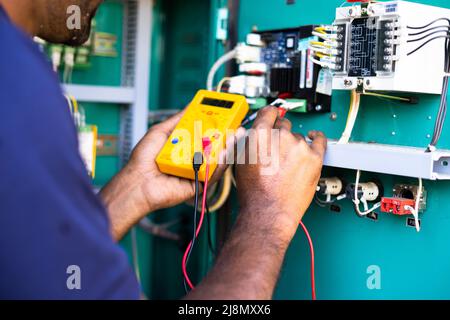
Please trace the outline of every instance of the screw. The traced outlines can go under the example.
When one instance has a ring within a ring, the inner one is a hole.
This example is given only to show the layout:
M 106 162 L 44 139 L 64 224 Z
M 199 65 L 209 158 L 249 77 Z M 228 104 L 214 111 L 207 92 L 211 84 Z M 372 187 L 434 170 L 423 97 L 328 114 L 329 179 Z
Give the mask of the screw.
M 300 129 L 304 127 L 303 126 L 301 123 L 299 126 Z
M 393 130 L 391 134 L 393 135 L 391 136 L 393 136 L 397 135 L 396 134 L 395 130 L 394 132 Z
M 330 119 L 333 121 L 335 121 L 337 118 L 337 114 L 334 112 L 333 111 L 330 115 Z
M 366 80 L 366 85 L 369 86 L 370 84 L 370 80 Z
M 427 116 L 428 120 L 432 120 L 432 116 L 428 116 L 428 118 Z
M 316 111 L 321 111 L 322 110 L 322 106 L 321 105 L 317 105 L 315 108 Z
M 430 136 L 432 135 L 428 134 L 426 136 L 428 139 L 432 137 Z
M 349 9 L 349 15 L 352 15 L 353 13 L 353 9 Z
M 395 114 L 394 113 L 392 117 L 394 118 L 397 118 L 397 115 Z
M 344 85 L 347 86 L 351 86 L 352 85 L 352 81 L 348 79 L 344 79 Z

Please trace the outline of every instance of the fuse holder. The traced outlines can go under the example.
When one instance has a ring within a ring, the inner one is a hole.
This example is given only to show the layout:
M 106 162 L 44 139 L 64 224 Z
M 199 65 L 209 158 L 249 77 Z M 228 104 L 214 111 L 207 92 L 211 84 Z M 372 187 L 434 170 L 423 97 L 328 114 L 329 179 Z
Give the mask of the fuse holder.
M 381 201 L 381 211 L 387 213 L 389 213 L 397 215 L 409 215 L 413 213 L 409 210 L 405 209 L 405 206 L 415 207 L 415 200 L 411 199 L 392 197 L 383 197 Z

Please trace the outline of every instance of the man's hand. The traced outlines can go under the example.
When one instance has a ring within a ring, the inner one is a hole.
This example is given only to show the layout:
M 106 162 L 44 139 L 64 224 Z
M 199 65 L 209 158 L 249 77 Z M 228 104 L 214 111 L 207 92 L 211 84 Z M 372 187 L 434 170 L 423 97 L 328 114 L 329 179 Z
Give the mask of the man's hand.
M 111 221 L 114 239 L 119 239 L 135 224 L 146 215 L 153 211 L 174 206 L 190 199 L 195 196 L 195 183 L 189 180 L 167 175 L 160 172 L 155 160 L 161 150 L 184 113 L 180 113 L 165 121 L 152 127 L 134 150 L 126 167 L 101 191 L 101 195 L 108 209 Z M 217 167 L 211 179 L 212 184 L 222 176 L 226 168 L 224 163 Z M 228 137 L 227 146 L 234 146 L 234 137 Z M 223 151 L 221 157 L 223 158 L 227 152 Z
M 291 124 L 287 119 L 278 119 L 278 111 L 274 106 L 260 110 L 249 136 L 250 144 L 254 143 L 264 151 L 264 144 L 269 143 L 267 150 L 271 150 L 270 145 L 277 142 L 270 139 L 272 129 L 280 129 L 279 148 L 275 148 L 271 154 L 272 164 L 279 163 L 278 170 L 268 170 L 259 157 L 256 164 L 237 164 L 237 185 L 241 208 L 237 221 L 212 270 L 201 284 L 186 297 L 190 299 L 243 299 L 248 300 L 271 299 L 286 251 L 300 221 L 313 198 L 320 175 L 327 141 L 322 133 L 312 131 L 309 135 L 313 142 L 309 146 L 301 135 L 291 133 Z M 249 159 L 251 147 L 246 150 L 246 159 Z
M 237 165 L 237 182 L 238 194 L 242 210 L 246 214 L 239 217 L 251 228 L 262 228 L 267 232 L 273 233 L 288 245 L 296 231 L 299 223 L 313 199 L 320 176 L 327 140 L 321 132 L 314 131 L 309 133 L 309 138 L 313 140 L 310 146 L 302 135 L 291 133 L 292 124 L 289 120 L 278 118 L 278 110 L 274 107 L 268 107 L 260 111 L 254 123 L 249 139 L 258 146 L 258 150 L 264 149 L 263 144 L 267 144 L 266 149 L 270 151 L 274 141 L 271 141 L 271 130 L 279 130 L 280 139 L 278 147 L 273 150 L 270 158 L 275 167 L 267 171 L 267 165 L 262 164 L 260 154 L 256 164 Z

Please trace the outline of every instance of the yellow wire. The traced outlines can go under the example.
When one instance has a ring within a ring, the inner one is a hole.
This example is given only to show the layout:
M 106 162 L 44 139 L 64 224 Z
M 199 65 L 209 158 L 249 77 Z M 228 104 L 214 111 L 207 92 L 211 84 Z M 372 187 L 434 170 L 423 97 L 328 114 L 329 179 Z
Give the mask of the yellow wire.
M 330 57 L 331 55 L 326 54 L 318 52 L 315 52 L 315 55 L 321 58 Z
M 222 90 L 222 88 L 225 83 L 226 82 L 231 80 L 231 77 L 226 77 L 222 79 L 219 83 L 217 87 L 217 92 L 221 92 Z
M 326 34 L 325 28 L 323 27 L 318 27 L 314 29 L 316 31 L 323 34 Z
M 76 99 L 72 96 L 70 95 L 69 97 L 72 102 L 74 110 L 74 113 L 77 113 L 78 111 L 78 103 Z
M 331 48 L 330 46 L 325 44 L 325 43 L 318 41 L 310 41 L 311 46 L 312 45 L 323 46 L 321 47 Z
M 228 198 L 230 194 L 232 185 L 232 169 L 230 166 L 225 172 L 223 178 L 223 186 L 222 186 L 220 195 L 216 202 L 209 207 L 209 212 L 214 212 L 218 210 L 224 205 Z
M 406 101 L 409 102 L 410 100 L 410 99 L 402 97 L 388 95 L 371 92 L 364 92 L 364 95 L 379 97 L 389 99 L 402 101 Z
M 350 118 L 350 116 L 352 112 L 355 100 L 356 92 L 356 90 L 352 90 L 351 93 L 350 101 L 350 105 L 348 114 L 346 122 L 346 127 L 348 124 L 348 122 Z

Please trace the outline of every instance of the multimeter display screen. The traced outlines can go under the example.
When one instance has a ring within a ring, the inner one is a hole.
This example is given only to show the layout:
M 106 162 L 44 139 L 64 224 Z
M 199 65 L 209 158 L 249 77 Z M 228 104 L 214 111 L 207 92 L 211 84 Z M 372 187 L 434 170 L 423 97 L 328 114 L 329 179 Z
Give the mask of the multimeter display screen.
M 210 98 L 204 98 L 201 103 L 202 105 L 206 105 L 216 107 L 218 107 L 230 109 L 233 107 L 234 103 L 233 101 L 223 100 L 216 99 Z

